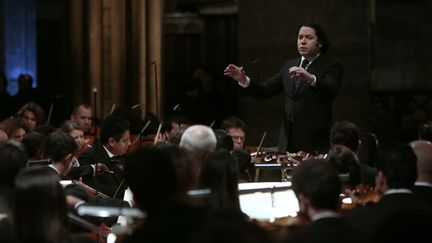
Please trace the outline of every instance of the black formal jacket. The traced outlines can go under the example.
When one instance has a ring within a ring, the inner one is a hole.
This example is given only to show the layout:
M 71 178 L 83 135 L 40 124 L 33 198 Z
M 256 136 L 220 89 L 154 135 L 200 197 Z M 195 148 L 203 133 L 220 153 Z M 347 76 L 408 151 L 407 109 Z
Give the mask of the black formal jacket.
M 395 215 L 406 212 L 410 212 L 418 214 L 429 215 L 431 214 L 430 206 L 425 203 L 412 193 L 391 193 L 393 194 L 384 195 L 378 203 L 371 203 L 364 206 L 360 206 L 350 210 L 345 215 L 345 219 L 353 226 L 365 232 L 374 233 L 380 228 L 382 228 L 387 220 Z
M 308 72 L 315 75 L 317 79 L 315 87 L 310 86 L 306 81 L 301 81 L 299 87 L 295 92 L 293 78 L 290 78 L 289 67 L 300 65 L 300 58 L 290 60 L 285 63 L 277 74 L 268 80 L 263 82 L 257 82 L 252 79 L 250 85 L 245 89 L 246 93 L 259 98 L 267 98 L 275 96 L 276 94 L 283 93 L 285 98 L 284 113 L 281 128 L 279 143 L 279 150 L 286 151 L 296 152 L 301 150 L 309 152 L 313 152 L 323 150 L 318 152 L 327 152 L 328 146 L 328 135 L 332 120 L 332 110 L 333 100 L 336 96 L 339 90 L 341 83 L 343 72 L 343 67 L 323 54 L 321 54 L 311 63 L 307 69 Z
M 348 242 L 355 243 L 368 242 L 370 236 L 349 225 L 343 218 L 339 217 L 329 217 L 327 218 L 322 218 L 312 222 L 310 225 L 305 226 L 290 233 L 286 239 L 281 242 L 286 243 L 313 243 L 317 242 L 324 243 L 344 243 Z
M 123 169 L 122 165 L 123 161 L 111 159 L 101 144 L 96 144 L 91 148 L 87 150 L 80 155 L 79 160 L 80 164 L 85 165 L 91 164 L 102 163 L 106 165 L 112 173 L 106 173 L 106 174 L 91 176 L 93 177 L 84 178 L 84 182 L 88 185 L 112 198 L 116 194 L 115 198 L 119 199 L 123 199 L 124 193 L 127 187 L 126 183 L 123 179 Z

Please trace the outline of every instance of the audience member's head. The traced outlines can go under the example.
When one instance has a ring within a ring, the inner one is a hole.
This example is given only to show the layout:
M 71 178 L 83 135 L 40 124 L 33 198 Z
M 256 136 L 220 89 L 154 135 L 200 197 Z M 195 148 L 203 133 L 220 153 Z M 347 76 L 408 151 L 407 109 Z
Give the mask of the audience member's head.
M 310 159 L 303 162 L 292 171 L 292 187 L 299 201 L 300 212 L 307 214 L 310 218 L 311 214 L 312 208 L 316 210 L 333 210 L 338 211 L 340 207 L 340 200 L 339 196 L 341 191 L 341 182 L 337 170 L 327 161 L 316 159 Z
M 228 150 L 218 150 L 207 153 L 203 163 L 199 180 L 198 187 L 211 189 L 210 196 L 203 200 L 205 205 L 213 209 L 226 208 L 236 209 L 240 210 L 238 187 L 238 163 Z
M 57 177 L 42 167 L 28 167 L 19 172 L 15 182 L 14 204 L 13 213 L 13 232 L 16 242 L 65 242 L 67 235 L 67 227 L 68 223 L 66 203 L 66 198 L 62 187 Z
M 135 203 L 142 209 L 148 213 L 152 213 L 153 211 L 171 204 L 177 201 L 179 196 L 180 188 L 176 170 L 172 158 L 171 153 L 167 152 L 166 148 L 146 146 L 135 150 L 126 158 L 124 171 L 126 180 L 133 193 Z
M 19 171 L 26 166 L 27 160 L 27 156 L 24 150 L 15 143 L 10 141 L 0 141 L 0 185 L 6 186 L 12 188 L 14 184 L 15 178 Z
M 33 82 L 33 78 L 31 75 L 27 74 L 20 74 L 18 77 L 17 81 L 18 85 L 18 92 L 23 92 L 32 89 Z

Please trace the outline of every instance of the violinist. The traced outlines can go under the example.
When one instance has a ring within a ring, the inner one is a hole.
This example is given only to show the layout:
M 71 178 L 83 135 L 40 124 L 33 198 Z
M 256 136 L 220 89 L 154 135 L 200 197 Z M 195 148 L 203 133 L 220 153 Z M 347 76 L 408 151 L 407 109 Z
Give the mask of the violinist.
M 358 155 L 362 145 L 360 138 L 359 133 L 357 126 L 353 123 L 349 121 L 342 120 L 334 123 L 330 130 L 330 142 L 331 146 L 338 144 L 345 146 Z M 367 185 L 373 187 L 374 187 L 375 183 L 375 176 L 377 172 L 375 168 L 368 166 L 365 161 L 360 161 L 359 165 L 361 173 L 361 184 Z
M 126 155 L 130 141 L 129 123 L 128 120 L 120 116 L 114 115 L 110 115 L 103 120 L 101 125 L 100 142 L 94 145 L 82 153 L 79 158 L 80 165 L 89 165 L 101 163 L 108 167 L 110 173 L 98 174 L 89 178 L 84 178 L 85 183 L 99 191 L 111 197 L 122 199 L 127 186 L 123 179 L 124 156 Z
M 425 215 L 430 213 L 430 205 L 422 201 L 413 194 L 412 189 L 417 176 L 416 156 L 411 147 L 407 144 L 399 142 L 394 142 L 380 153 L 377 165 L 378 172 L 376 176 L 376 189 L 382 196 L 380 200 L 376 203 L 356 207 L 348 211 L 345 215 L 346 220 L 351 224 L 361 230 L 370 233 L 375 233 L 382 226 L 379 222 L 383 222 L 391 216 L 401 212 L 416 212 Z M 405 220 L 400 218 L 397 220 Z
M 45 168 L 52 174 L 57 175 L 59 181 L 70 179 L 67 176 L 76 161 L 76 154 L 78 150 L 78 146 L 74 139 L 69 134 L 57 131 L 50 134 L 46 142 L 45 149 L 46 158 L 50 159 L 52 163 Z M 117 200 L 108 198 L 98 198 L 98 196 L 88 192 L 85 186 L 80 183 L 73 183 L 65 187 L 65 191 L 67 198 L 68 206 L 74 210 L 84 203 L 90 203 L 99 205 L 123 207 L 130 207 L 128 203 L 121 200 Z M 104 219 L 103 222 L 111 224 L 115 219 Z
M 109 170 L 107 166 L 101 163 L 99 163 L 88 165 L 80 165 L 78 159 L 74 165 L 69 172 L 68 176 L 74 179 L 78 179 L 81 177 L 86 178 L 84 177 L 89 177 L 93 176 L 97 174 L 109 173 Z M 59 131 L 66 133 L 73 137 L 79 147 L 79 150 L 76 156 L 79 157 L 79 155 L 92 146 L 86 143 L 84 137 L 84 133 L 83 131 L 77 122 L 71 120 L 67 120 L 59 127 Z
M 339 178 L 338 171 L 329 162 L 318 159 L 309 159 L 304 161 L 292 171 L 292 187 L 298 199 L 300 212 L 298 213 L 306 218 L 311 222 L 298 229 L 289 232 L 286 239 L 282 241 L 286 243 L 297 242 L 367 242 L 365 234 L 347 224 L 340 213 L 340 201 L 339 196 L 341 189 L 341 182 Z
M 84 132 L 85 142 L 90 145 L 93 145 L 94 142 L 99 135 L 99 130 L 96 126 L 92 126 L 92 121 L 93 117 L 92 113 L 92 109 L 90 105 L 86 103 L 82 103 L 77 105 L 73 108 L 72 113 L 70 117 L 70 120 L 77 122 L 80 126 Z

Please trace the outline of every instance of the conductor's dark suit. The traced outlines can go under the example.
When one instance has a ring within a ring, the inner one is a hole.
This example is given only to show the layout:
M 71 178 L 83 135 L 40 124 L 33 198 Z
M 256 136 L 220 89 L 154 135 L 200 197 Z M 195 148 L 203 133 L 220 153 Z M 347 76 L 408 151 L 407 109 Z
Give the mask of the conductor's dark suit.
M 294 78 L 290 78 L 289 68 L 293 66 L 300 66 L 300 58 L 294 59 L 287 61 L 277 74 L 265 82 L 258 82 L 251 80 L 250 84 L 246 89 L 246 93 L 259 98 L 269 98 L 279 93 L 283 92 L 285 97 L 285 103 L 283 120 L 281 126 L 279 145 L 279 150 L 294 152 L 301 151 L 314 152 L 320 149 L 327 150 L 328 138 L 328 132 L 331 126 L 332 118 L 332 106 L 333 100 L 337 94 L 340 86 L 343 72 L 342 66 L 321 53 L 307 68 L 307 71 L 316 76 L 316 83 L 314 87 L 310 86 L 306 81 L 301 81 L 297 89 L 294 88 Z

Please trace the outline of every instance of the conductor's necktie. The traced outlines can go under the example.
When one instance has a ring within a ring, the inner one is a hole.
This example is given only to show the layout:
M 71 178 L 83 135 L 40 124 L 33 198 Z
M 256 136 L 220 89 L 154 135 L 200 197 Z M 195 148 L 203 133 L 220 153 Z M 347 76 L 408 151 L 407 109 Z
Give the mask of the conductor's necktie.
M 300 80 L 297 76 L 294 80 L 294 89 L 295 91 L 299 88 L 300 82 Z M 303 59 L 303 60 L 300 66 L 301 67 L 305 69 L 307 68 L 308 63 L 309 63 L 307 59 Z

